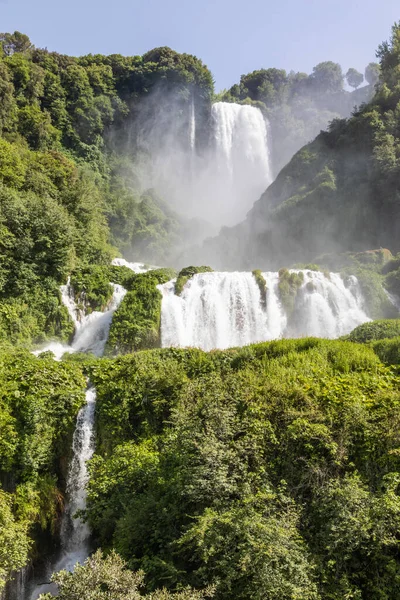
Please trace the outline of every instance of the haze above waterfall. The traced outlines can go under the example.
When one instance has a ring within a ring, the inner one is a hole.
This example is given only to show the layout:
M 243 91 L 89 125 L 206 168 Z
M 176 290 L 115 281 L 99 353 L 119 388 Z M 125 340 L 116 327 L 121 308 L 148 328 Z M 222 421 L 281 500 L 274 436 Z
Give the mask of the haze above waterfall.
M 198 141 L 198 129 L 203 126 L 196 123 L 195 105 L 193 101 L 188 103 L 184 126 L 181 130 L 175 118 L 166 122 L 165 115 L 153 114 L 150 118 L 146 112 L 138 137 L 138 144 L 143 153 L 139 173 L 142 189 L 153 188 L 175 210 L 186 217 L 200 219 L 212 224 L 212 232 L 216 232 L 221 225 L 232 226 L 243 220 L 254 203 L 272 181 L 268 124 L 260 109 L 253 106 L 224 102 L 214 103 L 211 108 L 209 138 L 201 147 Z

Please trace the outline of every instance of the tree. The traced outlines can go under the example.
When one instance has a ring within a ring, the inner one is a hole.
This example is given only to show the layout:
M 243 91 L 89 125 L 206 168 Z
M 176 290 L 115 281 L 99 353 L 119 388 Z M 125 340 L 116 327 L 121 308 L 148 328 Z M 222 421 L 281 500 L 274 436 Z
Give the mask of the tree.
M 390 40 L 382 43 L 378 48 L 376 55 L 380 60 L 381 77 L 383 82 L 391 89 L 395 88 L 398 84 L 400 67 L 400 23 L 395 23 L 392 28 L 392 34 Z
M 243 94 L 253 100 L 259 100 L 264 102 L 268 105 L 272 104 L 281 98 L 283 92 L 287 84 L 287 76 L 286 71 L 273 68 L 268 69 L 263 69 L 241 76 L 240 85 Z
M 370 62 L 367 66 L 365 70 L 365 78 L 369 85 L 374 85 L 379 81 L 380 71 L 380 67 L 378 63 Z
M 83 598 L 89 600 L 201 600 L 212 597 L 213 593 L 211 588 L 201 591 L 186 589 L 175 594 L 170 593 L 163 589 L 144 596 L 139 592 L 143 585 L 143 572 L 129 572 L 120 556 L 113 552 L 104 559 L 100 549 L 91 557 L 87 559 L 84 565 L 77 565 L 73 573 L 62 571 L 53 575 L 52 579 L 59 587 L 58 596 L 59 600 L 79 600 Z M 55 597 L 50 594 L 40 595 L 40 600 L 50 600 Z
M 313 68 L 313 72 L 310 76 L 311 81 L 315 89 L 320 93 L 324 94 L 326 93 L 339 92 L 343 90 L 343 73 L 340 65 L 331 61 L 327 61 L 318 64 Z
M 31 542 L 27 535 L 27 527 L 26 523 L 16 521 L 12 511 L 12 502 L 13 496 L 4 492 L 0 488 L 0 593 L 3 588 L 12 571 L 17 570 L 24 566 L 26 563 Z
M 8 33 L 0 33 L 0 44 L 2 45 L 3 51 L 6 56 L 10 56 L 17 52 L 23 53 L 28 51 L 34 48 L 28 36 L 17 31 L 12 34 Z
M 346 79 L 348 84 L 352 87 L 356 89 L 362 84 L 364 80 L 364 76 L 354 68 L 350 68 L 347 72 L 346 75 Z

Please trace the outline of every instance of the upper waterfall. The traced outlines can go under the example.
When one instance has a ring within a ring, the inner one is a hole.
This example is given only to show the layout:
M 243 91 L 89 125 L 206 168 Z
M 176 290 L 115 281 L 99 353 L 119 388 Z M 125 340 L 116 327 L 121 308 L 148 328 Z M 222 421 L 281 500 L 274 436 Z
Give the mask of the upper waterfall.
M 197 117 L 195 100 L 191 98 L 181 116 L 177 115 L 168 121 L 154 114 L 149 122 L 145 122 L 138 143 L 143 150 L 138 171 L 142 189 L 154 188 L 167 203 L 180 214 L 201 219 L 213 226 L 214 234 L 222 225 L 231 226 L 240 222 L 272 181 L 272 173 L 270 163 L 270 141 L 268 122 L 258 107 L 222 102 L 214 103 L 211 108 L 211 118 L 205 122 L 203 116 Z
M 303 270 L 303 284 L 297 291 L 292 312 L 288 312 L 281 303 L 279 291 L 279 274 L 271 272 L 262 273 L 267 283 L 266 306 L 262 303 L 261 293 L 253 274 L 236 272 L 228 273 L 217 272 L 196 274 L 186 284 L 180 296 L 174 294 L 174 280 L 158 287 L 163 293 L 161 332 L 162 346 L 193 346 L 208 350 L 215 348 L 221 349 L 285 337 L 314 336 L 332 338 L 347 334 L 358 325 L 369 320 L 364 308 L 364 300 L 356 277 L 349 277 L 345 283 L 339 275 Z
M 269 139 L 267 123 L 260 109 L 253 106 L 222 102 L 217 102 L 212 107 L 213 132 L 214 172 L 213 182 L 215 186 L 214 195 L 221 200 L 215 205 L 215 209 L 225 216 L 223 222 L 227 226 L 234 224 L 244 217 L 253 204 L 265 190 L 272 181 L 270 161 Z

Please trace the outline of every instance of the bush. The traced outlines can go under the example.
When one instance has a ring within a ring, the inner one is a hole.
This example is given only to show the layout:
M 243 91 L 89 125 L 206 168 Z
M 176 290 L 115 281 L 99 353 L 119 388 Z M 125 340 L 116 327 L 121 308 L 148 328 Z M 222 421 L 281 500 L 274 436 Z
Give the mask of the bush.
M 377 341 L 372 344 L 373 349 L 381 361 L 389 365 L 400 365 L 400 337 L 394 337 L 391 339 L 384 339 Z
M 400 336 L 400 319 L 389 319 L 385 320 L 381 320 L 364 323 L 357 327 L 349 334 L 348 339 L 354 342 L 362 343 Z
M 129 291 L 114 315 L 111 326 L 105 352 L 107 356 L 132 352 L 143 349 L 160 347 L 161 308 L 162 296 L 156 285 L 165 283 L 175 276 L 175 272 L 169 269 L 159 269 L 140 274 L 134 274 L 129 282 Z
M 110 284 L 110 277 L 109 268 L 96 265 L 88 267 L 82 267 L 73 271 L 70 282 L 74 291 L 75 301 L 83 307 L 87 314 L 93 310 L 104 311 L 111 298 L 114 290 Z

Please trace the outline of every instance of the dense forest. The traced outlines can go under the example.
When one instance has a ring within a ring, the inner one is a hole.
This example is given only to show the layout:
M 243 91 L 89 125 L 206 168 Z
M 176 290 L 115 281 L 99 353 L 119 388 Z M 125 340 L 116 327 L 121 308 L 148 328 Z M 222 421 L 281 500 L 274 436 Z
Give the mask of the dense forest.
M 350 68 L 345 77 L 353 92 L 345 91 L 342 68 L 334 62 L 319 63 L 310 75 L 265 68 L 241 77 L 240 83 L 215 95 L 212 74 L 198 58 L 162 47 L 134 57 L 91 55 L 74 58 L 34 47 L 25 34 L 0 33 L 0 596 L 7 594 L 18 571 L 27 566 L 31 570 L 59 549 L 60 529 L 68 499 L 66 483 L 77 414 L 84 405 L 88 382 L 96 388 L 95 452 L 90 461 L 86 508 L 79 515 L 91 528 L 94 553 L 72 573 L 54 574 L 61 600 L 140 600 L 260 599 L 265 600 L 391 600 L 400 596 L 400 445 L 400 320 L 391 298 L 400 296 L 399 220 L 400 118 L 400 25 L 394 25 L 391 39 L 378 49 L 379 64 L 368 64 L 364 88 L 363 75 Z M 265 311 L 268 289 L 260 269 L 280 268 L 277 286 L 280 300 L 291 320 L 304 275 L 282 267 L 295 265 L 330 279 L 329 270 L 339 270 L 346 283 L 356 274 L 371 319 L 339 340 L 309 338 L 279 340 L 208 352 L 193 348 L 161 348 L 161 286 L 176 277 L 174 293 L 179 297 L 195 275 L 214 272 L 204 263 L 231 269 L 246 268 L 253 273 Z M 176 212 L 154 188 L 143 188 L 141 165 L 146 163 L 146 124 L 155 113 L 162 123 L 173 123 L 175 135 L 186 143 L 192 106 L 199 129 L 194 148 L 201 155 L 207 147 L 212 104 L 215 100 L 258 107 L 271 125 L 274 170 L 280 173 L 243 222 L 196 247 L 199 223 Z M 75 326 L 59 290 L 68 280 L 80 316 L 109 309 L 115 283 L 127 291 L 114 313 L 102 359 L 76 351 L 58 361 L 49 350 L 34 356 L 31 351 L 50 339 L 71 343 Z M 110 261 L 120 256 L 163 265 L 140 274 Z M 197 265 L 179 270 L 182 251 L 200 254 Z

